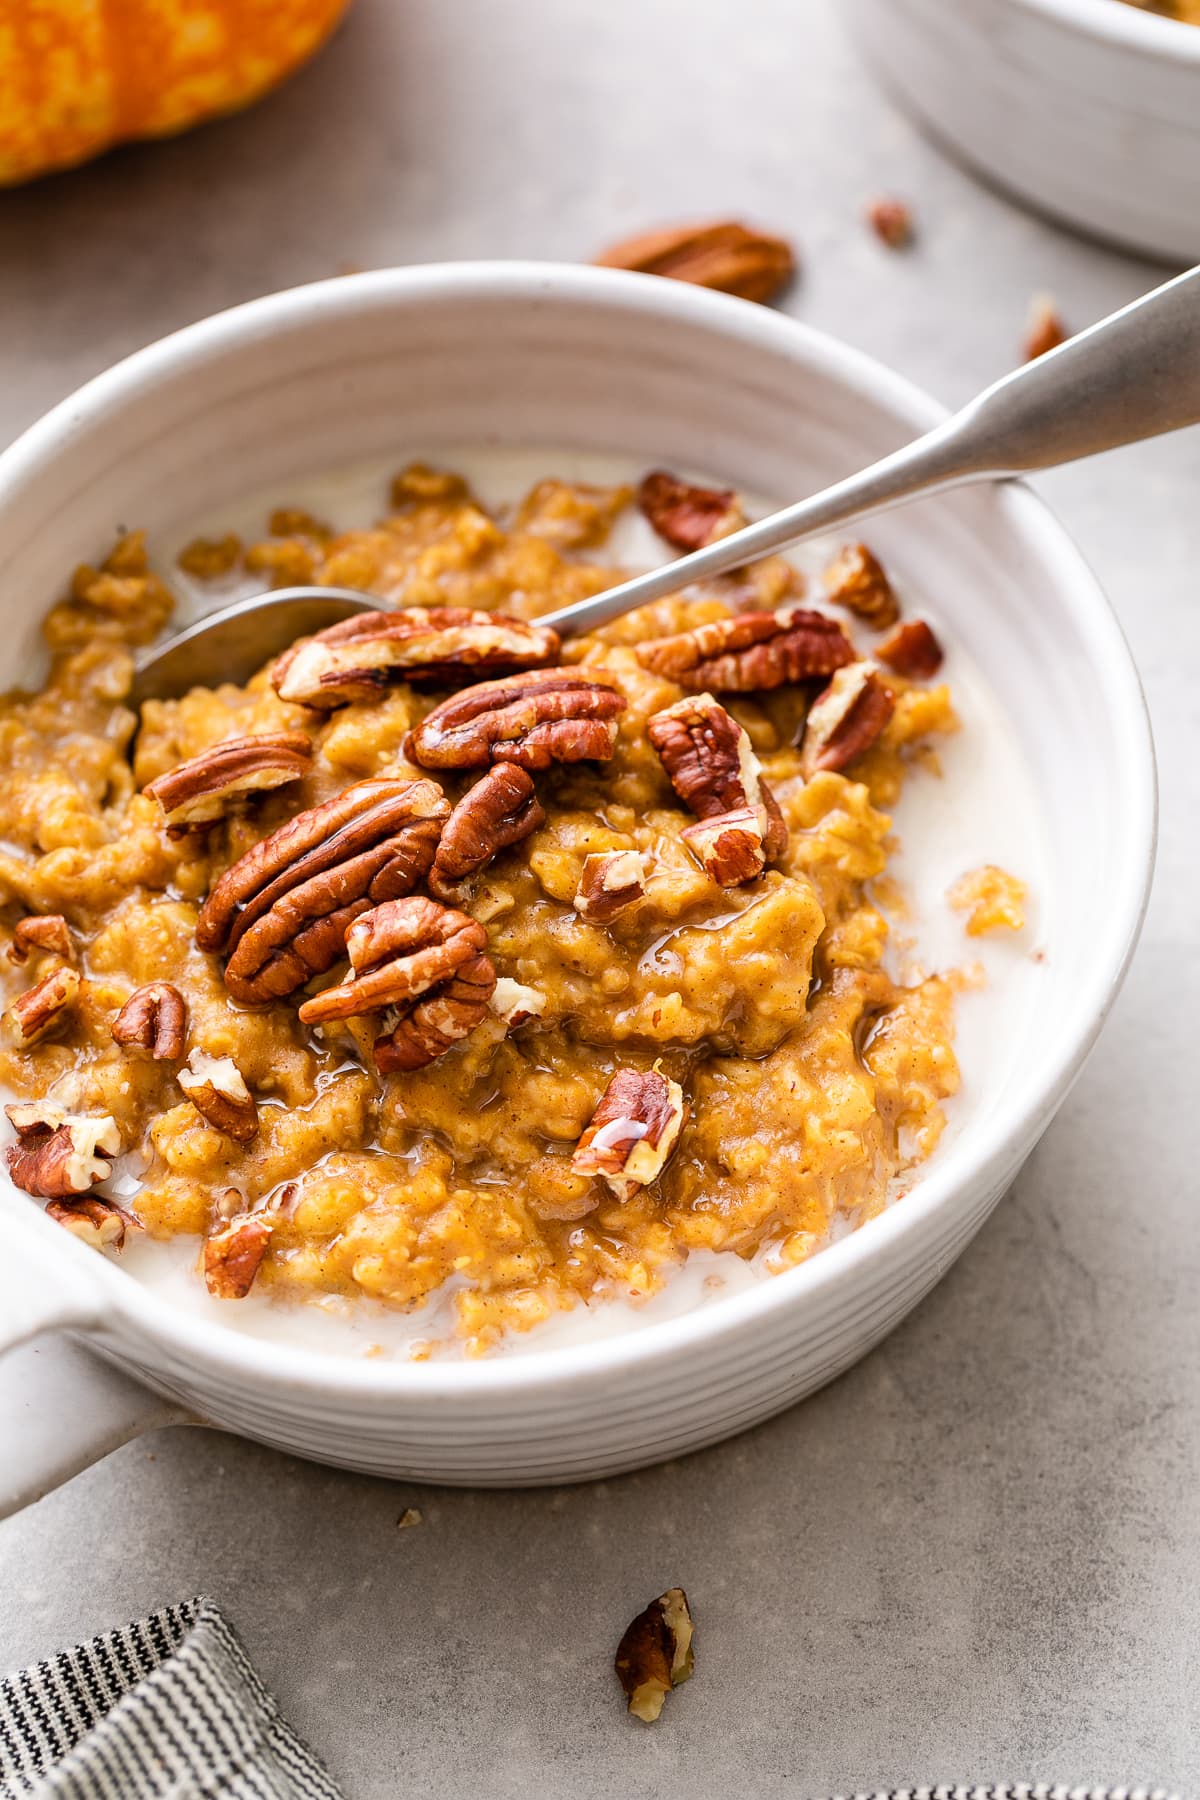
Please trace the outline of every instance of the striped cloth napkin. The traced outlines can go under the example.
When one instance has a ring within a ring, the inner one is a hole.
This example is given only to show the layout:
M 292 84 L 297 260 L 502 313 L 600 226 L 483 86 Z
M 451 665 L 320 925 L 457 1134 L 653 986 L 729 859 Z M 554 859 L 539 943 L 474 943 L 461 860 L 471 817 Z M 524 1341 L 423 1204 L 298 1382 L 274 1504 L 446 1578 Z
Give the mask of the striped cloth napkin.
M 95 1638 L 0 1681 L 0 1800 L 227 1800 L 344 1800 L 344 1795 L 283 1717 L 253 1668 L 236 1634 L 213 1601 L 197 1597 Z
M 346 1800 L 342 1792 L 284 1719 L 254 1670 L 234 1631 L 214 1602 L 200 1596 L 82 1644 L 0 1681 L 0 1800 L 223 1800 Z M 1089 1788 L 1055 1784 L 945 1784 L 854 1796 L 856 1800 L 1179 1800 L 1165 1788 Z

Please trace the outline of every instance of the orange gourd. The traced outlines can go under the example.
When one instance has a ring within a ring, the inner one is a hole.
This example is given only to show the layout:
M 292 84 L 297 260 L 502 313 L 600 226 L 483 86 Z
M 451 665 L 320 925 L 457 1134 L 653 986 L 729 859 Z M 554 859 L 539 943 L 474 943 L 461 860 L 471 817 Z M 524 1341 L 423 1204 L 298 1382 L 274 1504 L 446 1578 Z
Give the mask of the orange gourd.
M 344 11 L 349 0 L 0 0 L 0 186 L 82 162 L 121 141 L 174 134 L 204 119 L 245 106 L 286 77 L 322 43 Z

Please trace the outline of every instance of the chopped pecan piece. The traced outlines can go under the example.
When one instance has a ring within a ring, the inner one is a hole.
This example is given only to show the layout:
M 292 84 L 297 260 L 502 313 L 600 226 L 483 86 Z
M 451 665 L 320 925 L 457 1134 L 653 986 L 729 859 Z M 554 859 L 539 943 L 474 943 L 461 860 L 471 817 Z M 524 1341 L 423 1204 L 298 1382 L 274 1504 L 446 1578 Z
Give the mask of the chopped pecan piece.
M 944 656 L 941 645 L 931 628 L 924 620 L 918 619 L 900 623 L 876 649 L 877 657 L 898 673 L 910 679 L 918 680 L 931 678 L 941 666 Z
M 768 861 L 778 857 L 787 847 L 787 827 L 771 792 L 764 781 L 747 733 L 712 695 L 702 694 L 685 698 L 648 719 L 647 732 L 680 799 L 701 823 L 686 828 L 682 835 L 718 885 L 733 886 L 759 875 Z
M 645 890 L 646 859 L 642 853 L 631 849 L 588 854 L 585 858 L 573 904 L 582 917 L 601 923 L 607 922 L 643 897 Z
M 65 918 L 59 914 L 29 916 L 21 919 L 14 928 L 13 941 L 7 953 L 10 961 L 22 966 L 33 952 L 38 952 L 56 955 L 68 961 L 72 959 L 73 949 L 70 933 Z
M 48 1101 L 6 1105 L 5 1111 L 18 1136 L 18 1143 L 6 1147 L 6 1161 L 14 1184 L 29 1194 L 54 1199 L 82 1194 L 111 1174 L 111 1160 L 120 1152 L 120 1134 L 115 1120 L 109 1115 L 88 1116 L 70 1113 Z
M 660 1717 L 666 1694 L 690 1679 L 694 1665 L 692 1645 L 694 1627 L 685 1591 L 675 1586 L 663 1593 L 632 1621 L 622 1637 L 615 1656 L 615 1671 L 628 1700 L 629 1712 L 647 1724 Z
M 767 861 L 760 810 L 744 806 L 685 827 L 680 835 L 714 882 L 723 887 L 733 887 L 757 878 L 763 871 Z
M 827 596 L 832 603 L 842 606 L 864 620 L 872 629 L 883 630 L 895 624 L 900 611 L 896 595 L 880 563 L 863 543 L 844 545 L 825 571 L 823 577 Z
M 905 202 L 893 197 L 881 196 L 872 201 L 867 208 L 867 221 L 881 241 L 890 248 L 897 249 L 907 246 L 913 238 L 913 222 L 911 209 Z
M 470 768 L 506 761 L 531 770 L 544 770 L 554 761 L 608 760 L 616 742 L 616 718 L 626 708 L 626 701 L 599 671 L 553 668 L 474 686 L 435 707 L 410 735 L 410 753 L 422 766 Z
M 250 795 L 271 790 L 302 778 L 311 767 L 312 747 L 308 736 L 294 731 L 231 738 L 188 760 L 146 785 L 143 792 L 158 803 L 164 816 L 169 837 L 176 838 L 205 830 Z
M 242 1003 L 255 1004 L 286 995 L 332 967 L 344 953 L 346 928 L 378 902 L 409 894 L 428 871 L 449 805 L 439 787 L 431 780 L 382 777 L 356 783 L 331 800 L 296 817 L 256 845 L 220 878 L 201 910 L 195 940 L 202 950 L 231 952 L 224 976 L 231 995 Z
M 677 1145 L 689 1111 L 679 1085 L 656 1069 L 641 1071 L 627 1068 L 616 1071 L 571 1158 L 571 1168 L 578 1175 L 603 1178 L 621 1203 L 629 1200 L 636 1190 L 658 1179 Z
M 259 1126 L 257 1106 L 236 1063 L 228 1056 L 214 1057 L 198 1047 L 193 1047 L 186 1065 L 178 1072 L 177 1079 L 180 1087 L 202 1117 L 215 1129 L 243 1144 L 251 1142 L 257 1134 Z
M 317 1024 L 376 1012 L 399 1012 L 393 1027 L 376 1041 L 372 1054 L 381 1072 L 410 1071 L 430 1063 L 482 1022 L 496 984 L 494 968 L 486 953 L 486 927 L 459 911 L 417 896 L 385 903 L 364 914 L 347 930 L 345 944 L 353 973 L 343 982 L 305 1001 L 298 1011 L 302 1023 Z
M 1039 295 L 1031 302 L 1022 352 L 1025 361 L 1031 361 L 1057 348 L 1067 340 L 1070 334 L 1053 299 L 1047 295 Z
M 765 304 L 776 296 L 792 279 L 796 267 L 794 254 L 786 240 L 751 229 L 735 221 L 719 221 L 708 225 L 670 228 L 633 237 L 614 245 L 595 259 L 597 264 L 682 280 Z
M 128 1230 L 141 1230 L 140 1222 L 114 1202 L 96 1195 L 51 1200 L 45 1209 L 46 1216 L 52 1219 L 91 1247 L 99 1250 L 112 1249 L 119 1252 L 124 1246 Z
M 818 611 L 788 605 L 773 612 L 753 612 L 718 620 L 637 647 L 636 655 L 644 667 L 694 692 L 746 692 L 828 677 L 853 660 L 856 653 L 838 622 Z
M 546 1009 L 546 997 L 537 990 L 520 983 L 511 978 L 504 977 L 497 980 L 489 1002 L 489 1009 L 501 1019 L 511 1031 L 533 1019 L 542 1016 Z
M 522 840 L 543 823 L 546 813 L 536 798 L 533 780 L 525 770 L 513 764 L 499 763 L 487 771 L 456 805 L 442 831 L 428 879 L 430 891 L 445 902 L 455 901 L 466 879 L 487 865 L 501 850 Z
M 209 1236 L 204 1243 L 203 1260 L 205 1283 L 210 1294 L 219 1299 L 241 1299 L 249 1293 L 264 1258 L 272 1228 L 272 1222 L 262 1215 L 247 1215 L 233 1220 L 221 1230 Z
M 4 1015 L 4 1023 L 14 1044 L 19 1048 L 27 1047 L 44 1037 L 61 1022 L 78 997 L 81 981 L 79 973 L 69 966 L 60 965 L 11 1003 Z
M 859 661 L 838 672 L 810 709 L 802 742 L 801 763 L 806 778 L 822 770 L 842 771 L 876 741 L 893 714 L 896 699 L 871 662 Z
M 718 538 L 740 528 L 746 521 L 735 491 L 711 489 L 686 483 L 667 471 L 657 470 L 646 474 L 639 487 L 637 497 L 639 508 L 657 533 L 673 546 L 685 552 L 693 551 Z
M 460 608 L 412 608 L 392 612 L 378 611 L 358 614 L 292 646 L 276 663 L 270 679 L 281 699 L 319 708 L 334 708 L 353 701 L 376 698 L 390 682 L 459 686 L 487 676 L 536 668 L 553 662 L 562 643 L 555 630 L 499 614 Z
M 187 1021 L 187 1008 L 182 994 L 172 983 L 156 981 L 137 988 L 123 1006 L 112 1026 L 111 1036 L 119 1046 L 147 1050 L 154 1060 L 175 1060 L 183 1056 Z

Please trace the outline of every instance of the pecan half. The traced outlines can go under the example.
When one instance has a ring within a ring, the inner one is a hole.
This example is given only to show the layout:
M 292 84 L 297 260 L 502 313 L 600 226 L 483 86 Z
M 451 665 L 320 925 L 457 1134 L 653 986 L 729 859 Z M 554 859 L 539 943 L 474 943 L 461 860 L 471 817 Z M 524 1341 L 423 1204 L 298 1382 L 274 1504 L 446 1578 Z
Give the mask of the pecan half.
M 205 1120 L 217 1130 L 243 1144 L 251 1142 L 257 1134 L 259 1127 L 257 1106 L 236 1063 L 228 1056 L 214 1057 L 197 1046 L 192 1048 L 186 1065 L 178 1073 L 177 1078 L 180 1088 Z
M 626 709 L 626 699 L 596 670 L 586 676 L 571 668 L 553 668 L 477 685 L 439 704 L 410 734 L 409 752 L 423 767 L 483 767 L 494 762 L 510 762 L 531 770 L 545 770 L 555 761 L 608 760 L 616 742 L 616 717 Z
M 768 861 L 778 857 L 787 847 L 787 827 L 771 792 L 764 781 L 747 733 L 711 694 L 699 694 L 682 700 L 649 718 L 646 730 L 680 799 L 701 822 L 681 834 L 719 886 L 733 886 L 760 874 Z
M 272 1228 L 272 1221 L 260 1215 L 251 1215 L 233 1219 L 226 1227 L 206 1238 L 203 1249 L 203 1266 L 206 1288 L 217 1299 L 241 1299 L 249 1293 L 264 1258 Z
M 298 1011 L 302 1023 L 318 1024 L 376 1012 L 399 1012 L 393 1027 L 376 1041 L 373 1052 L 377 1067 L 384 1073 L 422 1068 L 475 1028 L 485 1016 L 496 982 L 494 967 L 486 954 L 487 934 L 483 925 L 461 912 L 417 896 L 381 904 L 357 920 L 347 931 L 345 945 L 353 973 L 343 982 L 305 1001 Z
M 622 1637 L 615 1656 L 615 1672 L 627 1697 L 629 1713 L 649 1724 L 660 1716 L 666 1695 L 691 1677 L 694 1667 L 692 1643 L 694 1628 L 686 1593 L 677 1586 L 661 1594 L 632 1621 Z
M 188 760 L 148 784 L 142 791 L 161 807 L 169 838 L 177 838 L 206 829 L 251 795 L 274 789 L 302 778 L 311 767 L 312 745 L 303 733 L 284 732 L 229 739 Z
M 735 491 L 711 489 L 686 483 L 667 471 L 657 470 L 647 474 L 638 487 L 637 505 L 656 532 L 674 547 L 684 551 L 692 551 L 741 527 L 746 521 Z
M 896 700 L 872 663 L 861 660 L 838 672 L 809 710 L 801 750 L 801 766 L 806 778 L 821 770 L 841 771 L 874 743 L 892 716 Z
M 840 667 L 854 661 L 855 651 L 838 622 L 818 611 L 792 606 L 772 612 L 753 612 L 715 621 L 637 647 L 636 655 L 644 667 L 694 692 L 745 692 L 829 677 Z
M 631 849 L 588 854 L 585 858 L 573 904 L 582 917 L 601 923 L 607 922 L 643 897 L 645 890 L 646 859 L 642 853 Z
M 599 266 L 615 267 L 685 281 L 762 303 L 772 300 L 793 277 L 796 265 L 792 247 L 783 239 L 751 229 L 735 221 L 718 221 L 709 225 L 669 228 L 620 241 L 594 259 Z
M 45 1208 L 45 1214 L 91 1247 L 100 1250 L 111 1249 L 119 1252 L 124 1246 L 128 1230 L 141 1230 L 139 1221 L 111 1200 L 95 1195 L 52 1200 Z
M 18 1135 L 18 1142 L 6 1148 L 5 1157 L 14 1184 L 29 1194 L 54 1199 L 82 1194 L 111 1174 L 111 1162 L 121 1149 L 118 1125 L 110 1115 L 87 1116 L 70 1113 L 48 1101 L 6 1105 L 5 1112 Z
M 500 851 L 525 838 L 545 820 L 545 811 L 536 798 L 533 780 L 525 770 L 511 763 L 499 763 L 487 771 L 456 805 L 442 831 L 428 879 L 430 891 L 445 902 L 455 901 L 465 880 L 491 862 Z
M 4 1022 L 15 1047 L 26 1048 L 44 1037 L 61 1022 L 78 997 L 81 981 L 79 973 L 69 966 L 60 965 L 12 1002 L 4 1014 Z
M 378 902 L 409 894 L 430 868 L 442 824 L 451 810 L 439 787 L 431 780 L 382 777 L 358 782 L 322 805 L 296 816 L 254 847 L 221 877 L 201 909 L 195 942 L 202 950 L 231 952 L 224 976 L 231 995 L 244 1004 L 255 1004 L 286 995 L 332 967 L 343 956 L 346 927 Z
M 901 622 L 876 648 L 876 656 L 899 674 L 913 680 L 930 679 L 939 669 L 944 659 L 944 654 L 940 643 L 930 626 L 922 619 Z
M 578 1175 L 603 1178 L 621 1203 L 629 1200 L 638 1189 L 658 1179 L 677 1145 L 689 1111 L 680 1086 L 657 1070 L 619 1069 L 612 1078 L 572 1156 L 571 1169 Z
M 186 1002 L 178 988 L 166 981 L 156 981 L 137 988 L 123 1006 L 111 1028 L 112 1040 L 120 1046 L 148 1051 L 154 1060 L 174 1060 L 183 1056 L 187 1022 Z
M 38 952 L 56 955 L 69 961 L 73 954 L 72 940 L 65 918 L 58 914 L 29 916 L 21 919 L 14 928 L 13 941 L 7 953 L 9 960 L 18 966 L 26 963 L 31 953 Z
M 900 612 L 898 601 L 886 574 L 872 552 L 862 543 L 844 545 L 824 572 L 823 580 L 829 601 L 848 609 L 874 629 L 883 630 L 895 624 Z
M 547 1003 L 544 995 L 534 988 L 522 984 L 511 978 L 504 977 L 497 979 L 489 1003 L 489 1009 L 512 1030 L 545 1013 Z
M 880 240 L 888 247 L 894 249 L 904 248 L 911 242 L 913 235 L 913 221 L 911 209 L 905 202 L 894 197 L 880 196 L 871 202 L 866 210 L 867 221 Z
M 392 681 L 458 686 L 486 676 L 531 669 L 553 662 L 562 642 L 553 629 L 491 612 L 458 608 L 413 608 L 396 611 L 375 611 L 355 615 L 295 645 L 276 662 L 270 679 L 281 699 L 320 708 L 331 708 L 375 697 Z

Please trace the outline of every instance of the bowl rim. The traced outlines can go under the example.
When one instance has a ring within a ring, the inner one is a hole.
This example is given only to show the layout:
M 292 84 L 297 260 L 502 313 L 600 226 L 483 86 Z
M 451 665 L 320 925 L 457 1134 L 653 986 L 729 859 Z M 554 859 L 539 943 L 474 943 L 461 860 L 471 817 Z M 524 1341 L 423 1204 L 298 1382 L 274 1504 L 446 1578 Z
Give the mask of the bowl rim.
M 1120 624 L 1089 565 L 1044 502 L 1021 483 L 1008 480 L 992 488 L 1003 517 L 1028 540 L 1059 590 L 1072 589 L 1088 623 L 1087 650 L 1112 707 L 1111 722 L 1130 764 L 1124 794 L 1130 817 L 1121 822 L 1128 847 L 1119 890 L 1111 893 L 1103 958 L 1076 999 L 1070 1030 L 1059 1034 L 1059 1052 L 1017 1096 L 961 1135 L 948 1162 L 921 1177 L 902 1201 L 797 1267 L 666 1320 L 540 1353 L 425 1363 L 358 1359 L 261 1338 L 173 1309 L 166 1299 L 36 1215 L 29 1221 L 54 1234 L 60 1254 L 85 1259 L 103 1303 L 83 1332 L 156 1381 L 164 1351 L 209 1374 L 310 1395 L 425 1401 L 544 1389 L 604 1377 L 765 1326 L 772 1315 L 856 1278 L 966 1194 L 1010 1178 L 1077 1076 L 1120 989 L 1144 917 L 1153 872 L 1157 809 L 1153 741 L 1140 681 Z M 519 261 L 473 261 L 370 271 L 283 290 L 204 318 L 144 347 L 91 379 L 35 422 L 0 455 L 0 491 L 52 478 L 56 452 L 69 440 L 156 385 L 284 328 L 343 325 L 356 311 L 463 299 L 524 299 L 553 304 L 577 303 L 697 326 L 814 369 L 866 402 L 893 412 L 919 432 L 943 420 L 947 412 L 917 386 L 868 355 L 782 313 L 682 283 L 605 268 Z
M 1158 55 L 1167 60 L 1189 62 L 1200 65 L 1200 28 L 1192 24 L 1146 11 L 1139 7 L 1121 4 L 1119 0 L 1009 0 L 1009 4 L 1123 49 L 1135 48 Z

